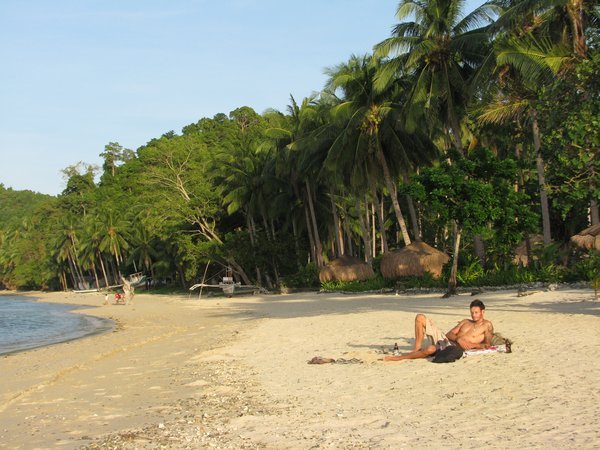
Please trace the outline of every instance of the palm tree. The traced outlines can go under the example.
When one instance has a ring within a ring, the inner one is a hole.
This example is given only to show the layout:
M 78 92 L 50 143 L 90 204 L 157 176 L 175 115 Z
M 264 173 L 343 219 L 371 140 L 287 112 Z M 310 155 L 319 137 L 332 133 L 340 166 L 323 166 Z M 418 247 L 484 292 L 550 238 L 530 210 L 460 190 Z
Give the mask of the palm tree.
M 540 196 L 544 242 L 547 246 L 551 241 L 551 232 L 549 207 L 545 177 L 545 165 L 542 152 L 538 113 L 536 104 L 538 97 L 537 93 L 539 86 L 552 77 L 569 58 L 568 52 L 559 46 L 553 45 L 549 39 L 536 38 L 532 35 L 525 35 L 518 38 L 510 37 L 497 43 L 496 62 L 497 72 L 499 76 L 499 88 L 493 99 L 479 116 L 480 123 L 504 123 L 509 120 L 518 119 L 524 119 L 530 122 L 536 160 L 536 166 Z
M 113 269 L 115 281 L 120 279 L 120 265 L 123 260 L 125 252 L 129 247 L 129 243 L 125 236 L 127 236 L 128 224 L 122 216 L 115 215 L 112 211 L 100 215 L 103 228 L 103 235 L 99 245 L 100 252 L 106 252 L 112 255 L 114 263 Z
M 227 207 L 228 214 L 232 215 L 238 211 L 242 211 L 246 221 L 252 247 L 256 247 L 258 234 L 256 220 L 262 221 L 265 233 L 269 233 L 269 218 L 267 210 L 269 176 L 265 166 L 270 156 L 266 153 L 247 148 L 239 148 L 234 155 L 227 152 L 218 155 L 218 162 L 224 175 L 221 185 L 224 194 L 223 202 Z M 258 266 L 256 266 L 257 278 L 258 283 L 261 284 L 261 273 Z
M 130 256 L 130 261 L 137 261 L 140 267 L 143 267 L 150 272 L 152 279 L 154 276 L 153 261 L 157 259 L 157 252 L 154 246 L 154 237 L 149 232 L 146 226 L 142 222 L 138 221 L 132 231 L 132 248 Z
M 74 225 L 72 217 L 63 217 L 59 226 L 59 233 L 55 247 L 56 251 L 56 260 L 60 263 L 66 261 L 68 265 L 72 283 L 74 288 L 79 288 L 83 287 L 84 278 L 78 258 L 79 247 L 79 243 L 77 235 L 78 231 Z
M 351 184 L 364 186 L 371 191 L 373 200 L 377 199 L 376 189 L 377 179 L 383 179 L 394 208 L 397 220 L 405 245 L 411 244 L 411 240 L 398 199 L 395 179 L 400 173 L 407 174 L 412 171 L 415 166 L 424 161 L 431 161 L 437 153 L 434 146 L 424 133 L 417 131 L 409 134 L 402 126 L 401 105 L 393 101 L 402 93 L 399 83 L 389 83 L 386 90 L 375 90 L 375 81 L 380 65 L 379 61 L 369 56 L 358 57 L 353 55 L 349 61 L 326 71 L 330 77 L 326 86 L 331 92 L 342 90 L 342 101 L 333 108 L 333 116 L 338 125 L 338 133 L 329 150 L 325 164 L 329 170 L 347 174 Z
M 489 39 L 485 26 L 492 22 L 493 18 L 500 10 L 496 5 L 484 4 L 463 18 L 464 0 L 402 0 L 398 6 L 397 18 L 401 21 L 413 15 L 416 20 L 398 23 L 394 28 L 391 37 L 383 41 L 375 46 L 375 56 L 391 58 L 380 70 L 376 82 L 377 88 L 381 90 L 402 73 L 408 73 L 414 77 L 412 90 L 408 102 L 409 122 L 413 127 L 425 116 L 427 123 L 431 124 L 441 119 L 446 134 L 450 135 L 455 148 L 462 153 L 463 149 L 460 121 L 465 112 L 469 97 L 468 82 L 476 69 L 486 56 Z
M 323 247 L 319 224 L 317 217 L 319 209 L 318 195 L 320 191 L 317 176 L 326 154 L 323 139 L 327 134 L 324 125 L 326 121 L 326 115 L 330 106 L 323 98 L 319 99 L 315 96 L 305 98 L 299 105 L 291 95 L 290 104 L 287 108 L 288 115 L 281 117 L 279 125 L 267 129 L 266 133 L 274 142 L 276 153 L 275 174 L 281 179 L 287 180 L 291 184 L 295 205 L 302 205 L 310 247 L 311 259 L 320 267 L 324 264 L 323 255 Z
M 492 28 L 493 32 L 501 29 L 519 31 L 526 33 L 541 33 L 552 37 L 555 43 L 559 43 L 572 47 L 572 53 L 579 58 L 588 58 L 588 50 L 586 30 L 588 26 L 597 27 L 600 21 L 600 13 L 596 0 L 494 0 L 492 3 L 503 8 L 503 13 Z

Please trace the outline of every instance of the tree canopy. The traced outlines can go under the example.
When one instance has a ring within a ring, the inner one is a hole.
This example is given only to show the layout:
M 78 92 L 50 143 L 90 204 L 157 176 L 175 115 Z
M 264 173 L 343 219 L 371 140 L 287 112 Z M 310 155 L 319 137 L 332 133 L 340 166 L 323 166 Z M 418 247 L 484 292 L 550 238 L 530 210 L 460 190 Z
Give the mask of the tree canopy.
M 201 278 L 209 262 L 208 277 L 216 277 L 221 267 L 231 267 L 237 280 L 269 287 L 313 284 L 317 269 L 342 254 L 357 256 L 376 266 L 379 255 L 421 239 L 454 256 L 449 282 L 456 286 L 456 272 L 475 261 L 484 270 L 503 270 L 512 266 L 516 245 L 542 231 L 548 248 L 564 247 L 549 263 L 563 266 L 596 260 L 571 250 L 571 258 L 564 258 L 565 246 L 572 234 L 599 222 L 598 207 L 600 76 L 598 7 L 587 1 L 493 0 L 465 16 L 462 0 L 402 0 L 398 5 L 397 23 L 388 39 L 374 45 L 373 54 L 351 57 L 326 69 L 327 82 L 318 93 L 298 101 L 292 97 L 286 111 L 269 110 L 259 113 L 247 105 L 184 126 L 180 132 L 166 131 L 133 151 L 111 141 L 98 151 L 104 162 L 101 168 L 79 161 L 64 169 L 65 190 L 57 197 L 0 187 L 0 285 L 10 288 L 72 289 L 101 288 L 119 283 L 120 276 L 142 271 L 156 283 L 173 283 L 185 288 Z

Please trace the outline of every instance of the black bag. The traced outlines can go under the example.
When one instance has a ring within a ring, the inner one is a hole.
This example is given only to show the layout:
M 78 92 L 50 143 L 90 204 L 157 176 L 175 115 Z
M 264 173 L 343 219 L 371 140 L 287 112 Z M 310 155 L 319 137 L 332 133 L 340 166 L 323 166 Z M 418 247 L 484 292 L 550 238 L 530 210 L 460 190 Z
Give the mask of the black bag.
M 444 363 L 453 362 L 461 358 L 462 358 L 464 352 L 462 348 L 454 345 L 449 346 L 436 352 L 432 361 L 432 362 L 437 363 Z

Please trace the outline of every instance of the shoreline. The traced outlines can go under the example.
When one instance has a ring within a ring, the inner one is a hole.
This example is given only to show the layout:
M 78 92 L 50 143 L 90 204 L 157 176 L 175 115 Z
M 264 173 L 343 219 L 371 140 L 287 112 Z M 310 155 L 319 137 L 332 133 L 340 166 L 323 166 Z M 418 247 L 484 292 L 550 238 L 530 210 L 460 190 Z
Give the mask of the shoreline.
M 194 367 L 180 367 L 181 358 L 193 358 L 196 354 L 223 345 L 236 321 L 229 324 L 216 302 L 199 305 L 173 296 L 136 295 L 133 305 L 102 305 L 104 295 L 29 292 L 25 295 L 44 302 L 78 305 L 78 313 L 114 320 L 118 326 L 111 332 L 38 348 L 0 357 L 0 370 L 4 379 L 0 389 L 0 441 L 8 448 L 77 448 L 85 447 L 105 435 L 162 421 L 164 412 L 180 399 L 193 395 Z
M 193 300 L 170 296 L 136 295 L 134 306 L 94 308 L 104 316 L 120 320 L 121 331 L 18 354 L 11 358 L 0 358 L 0 368 L 10 382 L 0 388 L 0 439 L 10 448 L 204 448 L 208 447 L 235 448 L 438 448 L 512 448 L 519 447 L 596 448 L 600 443 L 600 433 L 594 423 L 600 414 L 600 395 L 596 390 L 600 361 L 593 356 L 600 342 L 600 302 L 594 301 L 592 289 L 559 289 L 518 297 L 518 291 L 489 292 L 476 296 L 486 303 L 486 318 L 493 322 L 496 330 L 514 341 L 513 353 L 470 356 L 451 364 L 433 364 L 423 360 L 382 363 L 380 349 L 398 343 L 402 352 L 412 347 L 414 313 L 425 312 L 445 331 L 468 314 L 468 303 L 475 298 L 467 294 L 441 300 L 438 295 L 359 295 L 314 293 Z M 314 356 L 360 360 L 355 364 L 306 364 Z M 430 427 L 442 419 L 453 427 Z M 90 307 L 102 301 L 91 296 L 86 301 Z
M 50 337 L 47 342 L 40 342 L 23 347 L 20 347 L 14 350 L 0 352 L 0 357 L 7 356 L 39 348 L 61 344 L 67 342 L 99 335 L 113 331 L 117 325 L 113 320 L 87 313 L 85 314 L 79 314 L 77 310 L 86 308 L 90 305 L 74 305 L 67 303 L 58 303 L 70 307 L 66 314 L 76 314 L 81 317 L 87 322 L 87 326 L 81 328 L 77 332 L 73 332 L 73 336 L 64 338 Z M 28 291 L 24 293 L 12 292 L 10 293 L 0 293 L 0 297 L 19 297 L 28 301 L 39 303 L 45 303 L 35 294 L 39 293 Z M 57 302 L 44 302 L 46 303 L 52 303 L 56 304 Z

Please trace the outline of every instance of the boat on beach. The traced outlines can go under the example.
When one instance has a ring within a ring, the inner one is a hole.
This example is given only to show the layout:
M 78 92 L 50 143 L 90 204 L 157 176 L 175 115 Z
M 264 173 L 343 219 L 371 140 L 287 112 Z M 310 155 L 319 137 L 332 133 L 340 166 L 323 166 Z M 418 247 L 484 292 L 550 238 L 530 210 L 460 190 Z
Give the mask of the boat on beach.
M 147 276 L 141 272 L 137 272 L 127 276 L 125 279 L 131 287 L 138 287 L 146 284 Z M 123 283 L 119 284 L 101 287 L 99 288 L 91 288 L 87 287 L 83 289 L 74 289 L 73 292 L 76 293 L 90 293 L 119 288 L 123 287 Z

